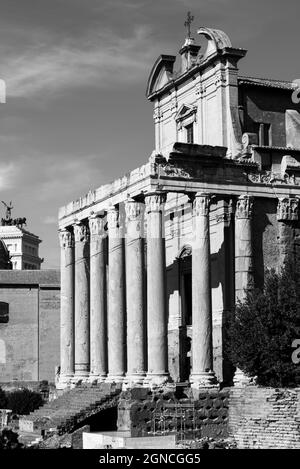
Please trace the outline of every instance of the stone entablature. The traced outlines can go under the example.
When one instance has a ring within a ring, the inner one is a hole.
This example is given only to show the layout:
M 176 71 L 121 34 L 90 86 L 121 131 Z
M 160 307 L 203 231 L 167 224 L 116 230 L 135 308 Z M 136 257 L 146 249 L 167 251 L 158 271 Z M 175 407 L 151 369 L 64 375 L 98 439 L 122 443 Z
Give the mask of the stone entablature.
M 154 191 L 158 189 L 168 192 L 187 193 L 206 191 L 216 194 L 231 195 L 238 196 L 243 194 L 246 184 L 248 195 L 255 197 L 274 198 L 274 188 L 279 198 L 292 195 L 300 197 L 300 187 L 297 180 L 282 185 L 282 181 L 265 180 L 256 176 L 260 174 L 256 163 L 232 160 L 225 158 L 226 149 L 221 147 L 212 147 L 204 145 L 189 145 L 181 143 L 175 143 L 168 160 L 160 155 L 152 155 L 147 164 L 136 169 L 125 176 L 107 185 L 102 186 L 94 191 L 90 191 L 87 195 L 59 209 L 59 221 L 60 227 L 65 227 L 73 223 L 76 219 L 80 220 L 89 217 L 92 212 L 99 213 L 108 209 L 108 204 L 115 205 L 119 204 L 130 198 L 136 198 L 141 194 Z M 300 161 L 300 150 L 298 157 Z

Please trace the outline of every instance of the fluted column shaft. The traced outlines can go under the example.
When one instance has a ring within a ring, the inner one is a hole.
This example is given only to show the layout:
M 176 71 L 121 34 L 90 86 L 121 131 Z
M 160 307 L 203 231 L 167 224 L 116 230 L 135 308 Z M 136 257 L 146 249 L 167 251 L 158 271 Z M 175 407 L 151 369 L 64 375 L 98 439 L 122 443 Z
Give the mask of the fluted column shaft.
M 104 215 L 98 216 L 96 215 L 89 218 L 90 238 L 90 380 L 104 381 L 107 373 L 107 327 L 106 304 L 106 235 L 104 228 L 105 224 Z
M 127 376 L 126 381 L 130 384 L 142 384 L 145 376 L 145 327 L 144 296 L 144 249 L 142 207 L 143 205 L 133 200 L 128 200 L 125 205 L 127 226 L 126 247 L 126 293 L 127 315 Z
M 235 278 L 236 300 L 244 300 L 247 288 L 253 283 L 253 267 L 252 234 L 252 228 L 251 223 L 253 204 L 253 197 L 245 195 L 238 198 L 236 209 L 235 222 Z
M 79 223 L 74 225 L 75 247 L 75 378 L 80 379 L 84 379 L 88 377 L 90 368 L 90 346 L 89 329 L 90 325 L 89 308 L 89 232 L 87 227 L 84 223 Z
M 74 375 L 74 238 L 73 233 L 67 230 L 62 230 L 59 232 L 61 251 L 61 294 L 60 317 L 60 384 L 68 384 Z
M 108 261 L 109 271 L 108 302 L 108 381 L 122 382 L 126 369 L 126 314 L 125 291 L 125 274 L 124 243 L 123 230 L 120 221 L 119 210 L 114 207 L 109 209 L 107 215 L 109 243 Z
M 148 346 L 148 366 L 147 381 L 151 384 L 156 385 L 160 385 L 168 380 L 168 352 L 167 329 L 166 285 L 166 267 L 165 254 L 164 221 L 163 214 L 166 195 L 162 193 L 149 194 L 145 197 L 147 217 L 147 328 L 148 336 L 147 340 Z
M 194 238 L 192 256 L 192 351 L 192 370 L 191 381 L 193 387 L 209 386 L 215 383 L 215 379 L 213 371 L 212 326 L 211 278 L 210 253 L 209 207 L 209 194 L 196 193 L 193 209 L 193 222 Z

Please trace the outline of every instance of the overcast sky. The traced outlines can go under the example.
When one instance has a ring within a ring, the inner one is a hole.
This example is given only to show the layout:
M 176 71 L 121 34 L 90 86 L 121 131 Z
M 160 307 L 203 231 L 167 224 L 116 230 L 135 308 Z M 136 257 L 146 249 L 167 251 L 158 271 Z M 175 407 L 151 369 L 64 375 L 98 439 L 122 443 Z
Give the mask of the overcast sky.
M 45 260 L 42 268 L 55 268 L 59 266 L 59 249 L 57 233 L 57 208 L 144 163 L 154 149 L 154 136 L 152 120 L 152 106 L 144 96 L 148 75 L 157 56 L 163 53 L 176 55 L 183 43 L 185 36 L 184 20 L 189 9 L 195 17 L 192 29 L 195 39 L 197 27 L 205 26 L 223 29 L 230 37 L 234 46 L 248 49 L 248 54 L 240 64 L 240 74 L 292 80 L 300 78 L 299 51 L 300 36 L 299 23 L 300 11 L 299 0 L 156 0 L 149 1 L 133 0 L 0 0 L 0 77 L 7 83 L 7 103 L 0 105 L 0 180 L 1 200 L 14 201 L 13 217 L 26 216 L 28 221 L 27 229 L 39 235 L 43 241 L 40 251 Z

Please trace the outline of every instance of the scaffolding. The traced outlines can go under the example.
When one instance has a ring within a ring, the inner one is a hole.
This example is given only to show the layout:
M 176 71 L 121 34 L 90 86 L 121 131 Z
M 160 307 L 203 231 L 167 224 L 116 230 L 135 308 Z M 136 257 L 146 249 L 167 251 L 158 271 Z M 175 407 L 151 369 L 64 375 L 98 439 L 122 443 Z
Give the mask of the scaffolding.
M 153 413 L 151 425 L 151 433 L 153 436 L 166 435 L 172 433 L 176 433 L 176 438 L 177 442 L 184 442 L 194 440 L 200 437 L 201 428 L 197 426 L 195 406 L 194 401 L 191 400 L 179 403 L 158 403 Z

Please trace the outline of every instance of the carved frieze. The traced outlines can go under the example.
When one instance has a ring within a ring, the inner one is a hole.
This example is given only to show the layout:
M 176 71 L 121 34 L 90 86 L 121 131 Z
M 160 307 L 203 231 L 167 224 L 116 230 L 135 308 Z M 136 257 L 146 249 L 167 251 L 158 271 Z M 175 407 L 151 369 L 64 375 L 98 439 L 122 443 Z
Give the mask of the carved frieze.
M 253 209 L 254 198 L 250 196 L 246 195 L 243 195 L 238 198 L 236 206 L 236 218 L 239 219 L 247 219 L 251 218 Z
M 173 164 L 167 164 L 161 166 L 162 169 L 165 175 L 168 176 L 178 177 L 191 178 L 192 176 L 192 168 L 184 167 Z
M 249 173 L 245 173 L 246 176 L 248 180 L 249 181 L 253 183 L 266 184 L 266 185 L 270 184 L 280 184 L 295 185 L 299 185 L 294 174 L 290 174 L 286 173 L 282 174 L 278 173 L 275 173 L 271 171 L 260 171 L 262 172 Z
M 299 219 L 299 198 L 280 198 L 278 204 L 277 213 L 277 217 L 278 221 L 298 221 Z

